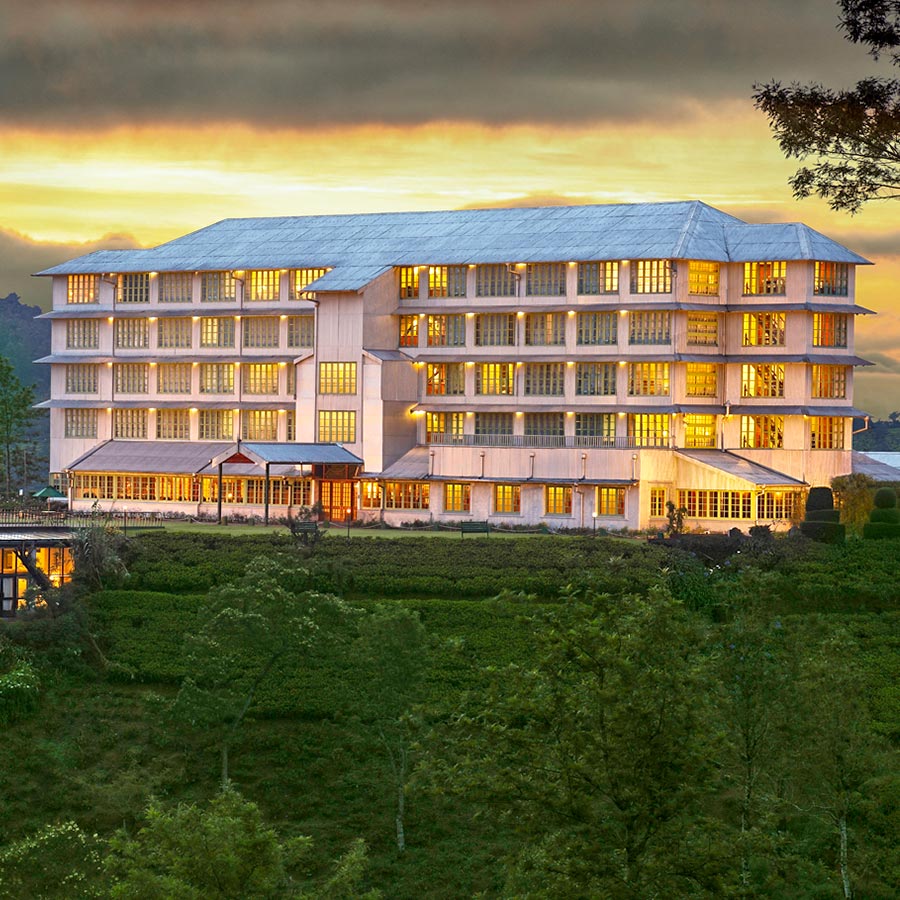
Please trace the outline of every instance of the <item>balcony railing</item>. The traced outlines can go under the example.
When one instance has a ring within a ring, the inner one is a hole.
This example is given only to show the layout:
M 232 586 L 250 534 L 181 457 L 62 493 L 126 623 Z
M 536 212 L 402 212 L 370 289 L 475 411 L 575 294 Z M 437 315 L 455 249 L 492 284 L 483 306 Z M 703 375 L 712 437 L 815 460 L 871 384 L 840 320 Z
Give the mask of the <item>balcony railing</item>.
M 536 449 L 555 449 L 559 448 L 578 449 L 633 449 L 642 448 L 667 449 L 673 446 L 668 436 L 651 436 L 632 437 L 530 435 L 486 434 L 469 434 L 431 433 L 427 439 L 429 444 L 444 446 L 492 447 Z

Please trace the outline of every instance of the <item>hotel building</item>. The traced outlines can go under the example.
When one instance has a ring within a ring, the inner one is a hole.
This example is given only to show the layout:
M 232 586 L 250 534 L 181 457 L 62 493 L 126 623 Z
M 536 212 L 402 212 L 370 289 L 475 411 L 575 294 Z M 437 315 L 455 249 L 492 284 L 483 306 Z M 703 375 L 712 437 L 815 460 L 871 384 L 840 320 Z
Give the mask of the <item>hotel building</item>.
M 152 249 L 95 252 L 39 273 L 53 279 L 51 370 L 51 467 L 74 507 L 285 516 L 319 502 L 325 518 L 456 521 L 469 518 L 509 525 L 542 522 L 561 527 L 656 527 L 664 524 L 667 501 L 687 510 L 687 524 L 715 530 L 786 521 L 805 490 L 852 470 L 853 383 L 855 318 L 855 267 L 868 261 L 803 224 L 748 224 L 699 202 L 225 220 Z

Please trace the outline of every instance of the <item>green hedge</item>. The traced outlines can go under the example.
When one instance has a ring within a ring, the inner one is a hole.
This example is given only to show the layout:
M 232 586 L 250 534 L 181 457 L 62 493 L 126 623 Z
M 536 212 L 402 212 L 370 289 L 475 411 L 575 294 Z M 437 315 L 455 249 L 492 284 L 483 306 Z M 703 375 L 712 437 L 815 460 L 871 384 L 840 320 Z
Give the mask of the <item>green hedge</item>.
M 846 535 L 846 529 L 844 525 L 829 521 L 805 521 L 800 523 L 800 529 L 802 534 L 806 537 L 812 540 L 823 543 L 831 544 L 844 543 Z
M 36 708 L 40 694 L 40 680 L 33 666 L 26 660 L 19 660 L 5 673 L 0 676 L 0 725 L 10 724 L 26 716 Z
M 868 522 L 863 527 L 863 537 L 867 540 L 900 540 L 900 524 L 889 523 L 885 522 Z

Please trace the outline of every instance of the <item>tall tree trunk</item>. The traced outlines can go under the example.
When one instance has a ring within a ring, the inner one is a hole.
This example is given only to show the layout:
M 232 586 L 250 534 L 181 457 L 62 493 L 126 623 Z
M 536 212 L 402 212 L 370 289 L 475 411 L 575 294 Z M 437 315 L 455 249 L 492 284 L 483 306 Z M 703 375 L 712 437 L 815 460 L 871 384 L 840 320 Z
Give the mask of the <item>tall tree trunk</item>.
M 221 751 L 221 788 L 224 792 L 228 788 L 229 782 L 229 746 L 227 740 L 222 742 Z
M 406 758 L 405 748 L 400 747 L 399 764 L 396 781 L 397 787 L 397 806 L 395 819 L 396 827 L 396 836 L 398 851 L 403 852 L 405 849 L 405 831 L 404 824 L 405 802 Z
M 845 900 L 851 900 L 852 896 L 848 860 L 848 837 L 847 820 L 846 815 L 842 813 L 838 821 L 840 837 L 840 869 L 842 882 L 843 894 Z

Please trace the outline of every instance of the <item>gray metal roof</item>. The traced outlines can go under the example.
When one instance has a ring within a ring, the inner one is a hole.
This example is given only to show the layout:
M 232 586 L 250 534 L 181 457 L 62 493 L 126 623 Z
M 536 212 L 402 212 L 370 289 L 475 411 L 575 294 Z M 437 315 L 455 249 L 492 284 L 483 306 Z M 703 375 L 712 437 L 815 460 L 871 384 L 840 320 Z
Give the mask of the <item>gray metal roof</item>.
M 363 461 L 340 444 L 334 443 L 296 443 L 250 442 L 240 442 L 239 450 L 247 455 L 254 456 L 265 462 L 293 465 L 306 464 L 350 464 L 361 465 Z
M 728 451 L 707 449 L 699 450 L 677 450 L 678 454 L 694 462 L 708 466 L 740 479 L 752 485 L 761 487 L 776 486 L 804 486 L 804 482 L 767 467 L 746 459 Z
M 158 474 L 192 474 L 198 472 L 228 444 L 221 442 L 130 441 L 110 440 L 94 448 L 71 463 L 67 468 L 72 471 L 99 472 L 128 472 Z
M 44 275 L 144 271 L 187 271 L 327 267 L 333 270 L 309 287 L 314 290 L 357 290 L 390 267 L 404 265 L 499 263 L 663 258 L 729 261 L 760 260 L 819 260 L 865 264 L 868 260 L 802 224 L 751 225 L 696 200 L 662 203 L 443 211 L 242 219 L 227 219 L 148 250 L 98 251 L 40 272 Z
M 900 453 L 863 452 L 855 451 L 852 454 L 852 472 L 867 475 L 877 482 L 900 482 Z

